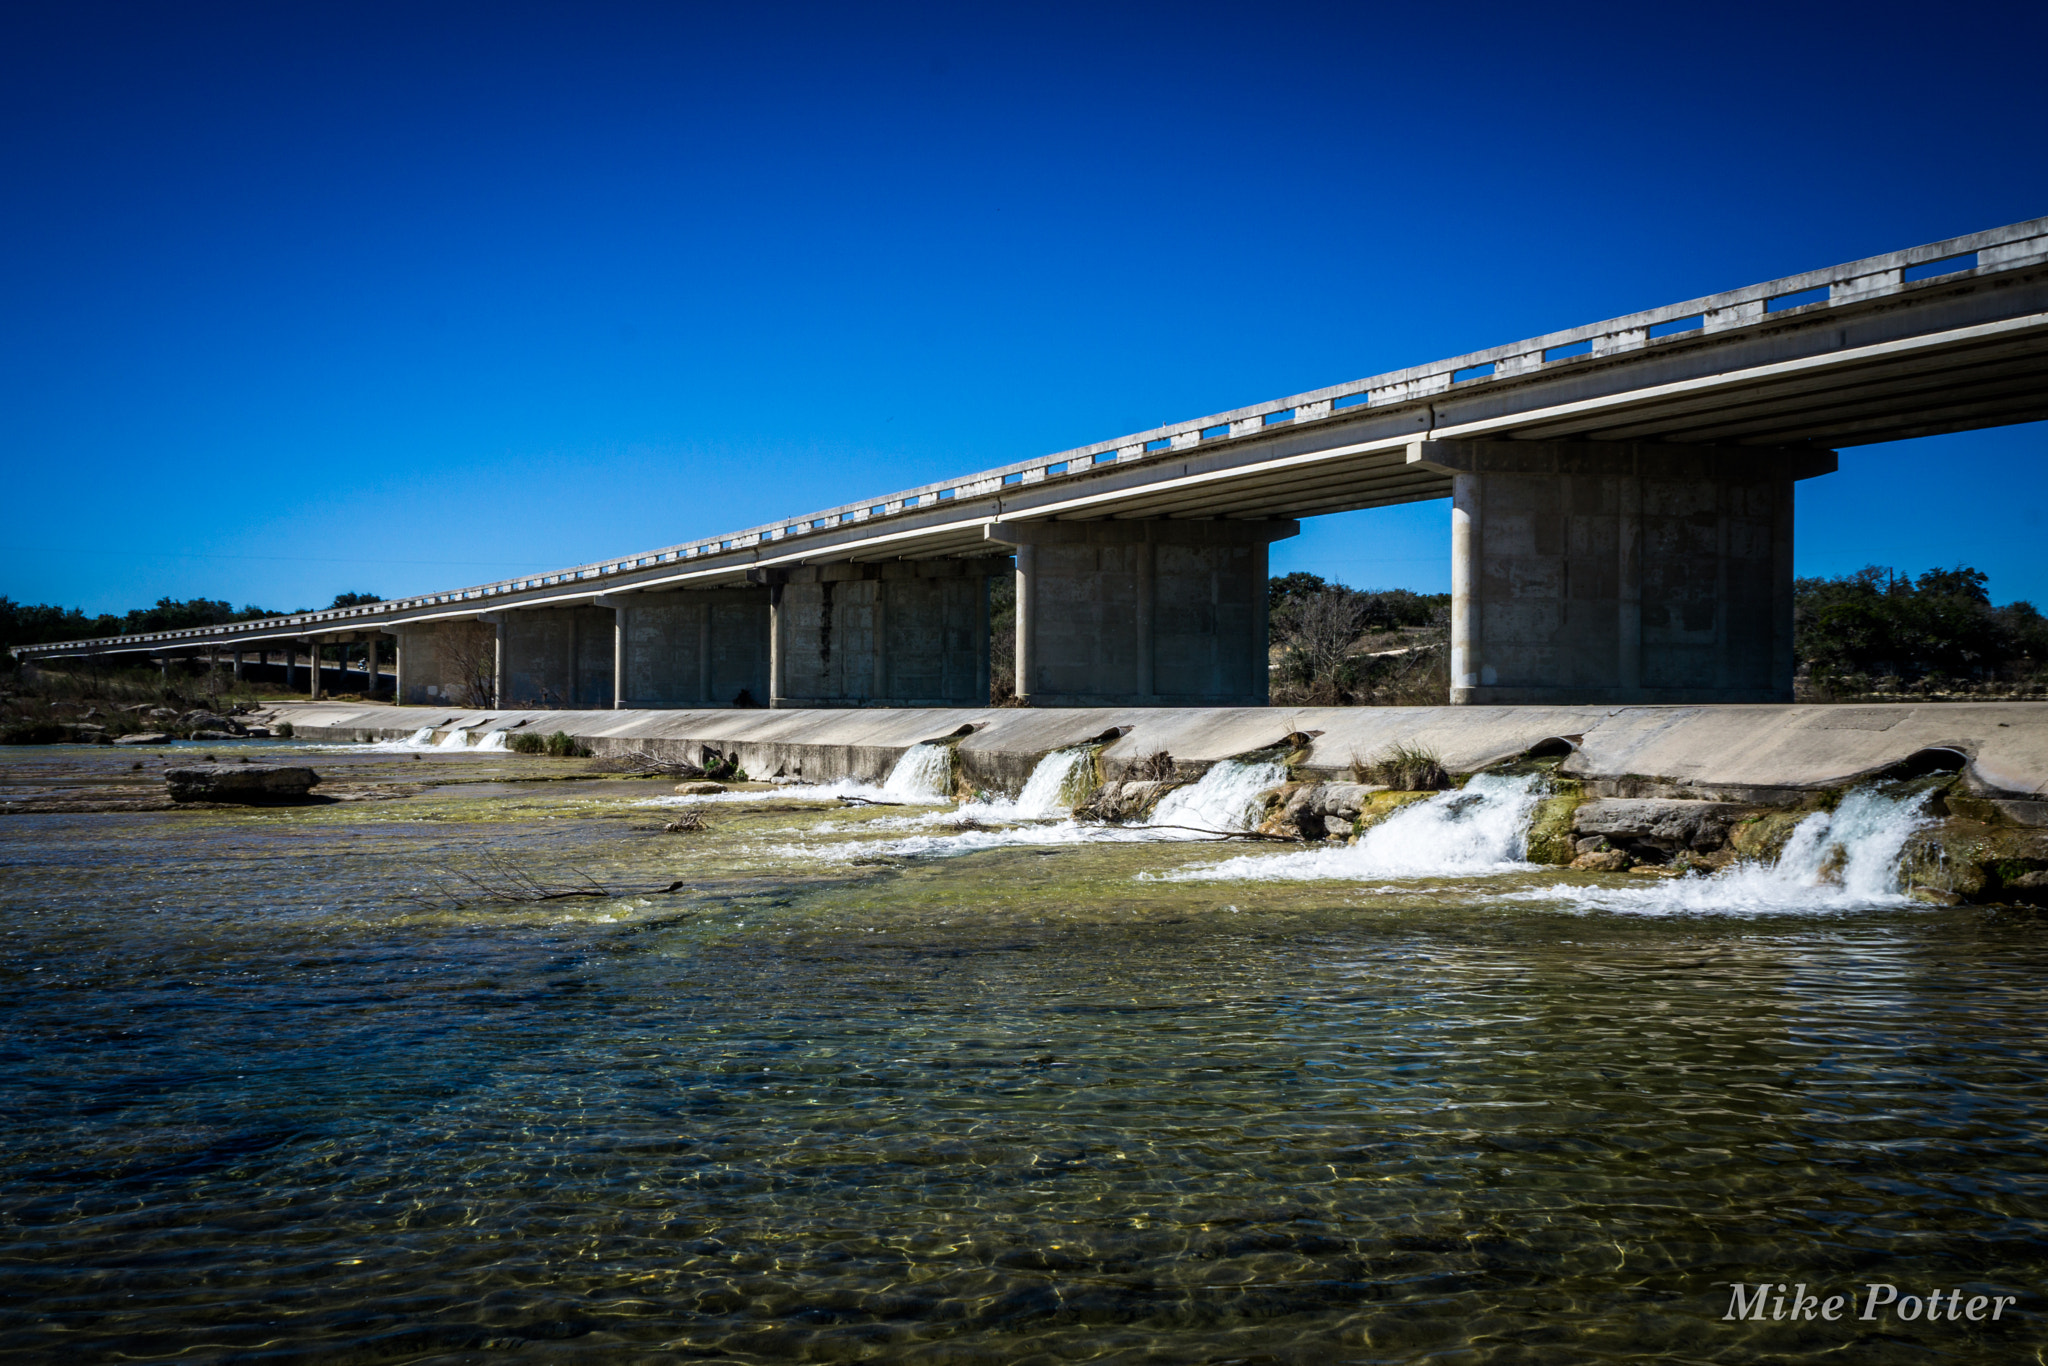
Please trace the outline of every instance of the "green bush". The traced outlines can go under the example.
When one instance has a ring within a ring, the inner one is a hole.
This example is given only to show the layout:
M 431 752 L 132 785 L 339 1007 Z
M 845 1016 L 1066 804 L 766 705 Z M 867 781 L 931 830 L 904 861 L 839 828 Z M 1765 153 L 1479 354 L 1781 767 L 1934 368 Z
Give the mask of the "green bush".
M 513 735 L 508 744 L 511 751 L 519 754 L 544 755 L 551 757 L 589 757 L 591 750 L 566 732 L 559 730 L 545 736 L 530 732 Z

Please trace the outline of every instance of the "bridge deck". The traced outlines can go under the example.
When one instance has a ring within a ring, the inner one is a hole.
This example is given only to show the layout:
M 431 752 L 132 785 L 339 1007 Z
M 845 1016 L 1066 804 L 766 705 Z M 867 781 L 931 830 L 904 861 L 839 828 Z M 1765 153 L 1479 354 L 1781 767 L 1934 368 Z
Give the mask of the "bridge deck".
M 983 537 L 995 519 L 1206 518 L 1303 517 L 1448 496 L 1449 479 L 1408 465 L 1406 446 L 1419 439 L 1566 439 L 1843 447 L 2048 418 L 2048 217 L 1734 290 L 1279 400 L 1165 426 L 996 469 L 733 533 L 572 568 L 379 604 L 198 629 L 15 648 L 24 657 L 157 648 L 230 648 L 527 606 L 558 605 L 651 587 L 710 587 L 743 582 L 748 569 L 764 566 L 1007 553 Z

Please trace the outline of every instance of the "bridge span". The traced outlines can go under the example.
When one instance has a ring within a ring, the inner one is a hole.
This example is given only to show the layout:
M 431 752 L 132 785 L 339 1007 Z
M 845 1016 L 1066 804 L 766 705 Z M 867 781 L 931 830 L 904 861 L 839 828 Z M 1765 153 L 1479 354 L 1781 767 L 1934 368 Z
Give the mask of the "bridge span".
M 969 476 L 615 559 L 376 604 L 198 629 L 18 647 L 21 658 L 240 653 L 307 647 L 396 645 L 399 698 L 576 707 L 982 705 L 988 694 L 988 580 L 1015 574 L 1018 694 L 1032 705 L 1246 705 L 1265 702 L 1267 548 L 1314 515 L 1450 497 L 1452 702 L 1576 704 L 1790 700 L 1794 484 L 1836 470 L 1838 449 L 2048 417 L 2048 217 L 1793 276 L 1096 443 Z

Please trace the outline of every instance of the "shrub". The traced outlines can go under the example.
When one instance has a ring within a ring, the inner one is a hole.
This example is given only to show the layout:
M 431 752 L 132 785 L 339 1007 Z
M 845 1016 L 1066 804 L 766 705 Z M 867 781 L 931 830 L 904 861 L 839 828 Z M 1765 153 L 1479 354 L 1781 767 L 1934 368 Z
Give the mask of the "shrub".
M 511 752 L 526 755 L 538 755 L 546 752 L 546 739 L 537 732 L 522 732 L 513 734 L 508 741 L 508 747 Z
M 1436 753 L 1425 748 L 1397 743 L 1375 759 L 1367 761 L 1354 756 L 1352 763 L 1352 780 L 1362 783 L 1373 783 L 1404 791 L 1442 790 L 1451 786 L 1450 776 Z

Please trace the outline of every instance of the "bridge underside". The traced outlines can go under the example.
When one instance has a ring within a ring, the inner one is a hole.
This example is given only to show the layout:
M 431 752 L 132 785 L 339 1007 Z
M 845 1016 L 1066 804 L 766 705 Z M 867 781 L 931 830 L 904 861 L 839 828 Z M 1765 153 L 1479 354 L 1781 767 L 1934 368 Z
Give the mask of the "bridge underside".
M 165 637 L 194 650 L 313 639 L 370 626 L 400 635 L 402 697 L 422 701 L 481 686 L 573 704 L 856 706 L 970 703 L 986 697 L 986 578 L 1016 566 L 1019 690 L 1031 704 L 1223 704 L 1264 700 L 1266 542 L 1302 517 L 1450 497 L 1454 591 L 1453 701 L 1483 702 L 1766 700 L 1789 696 L 1792 484 L 1832 468 L 1835 449 L 2048 418 L 2048 219 L 1756 286 L 1149 433 L 651 556 L 392 604 Z M 488 669 L 474 637 L 449 625 L 489 613 L 497 627 Z M 35 653 L 89 653 L 134 647 L 102 640 Z

